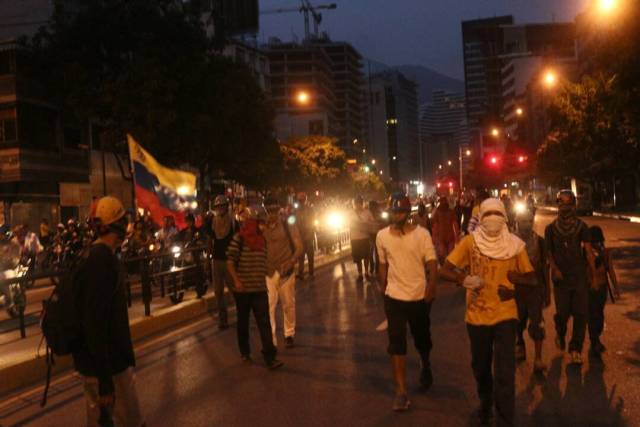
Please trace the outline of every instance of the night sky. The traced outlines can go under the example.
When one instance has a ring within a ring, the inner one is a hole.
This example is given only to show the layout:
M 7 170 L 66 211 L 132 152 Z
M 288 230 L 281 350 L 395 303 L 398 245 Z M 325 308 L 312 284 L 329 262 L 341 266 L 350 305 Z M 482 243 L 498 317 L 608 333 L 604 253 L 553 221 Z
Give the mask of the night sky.
M 585 9 L 590 0 L 311 0 L 314 5 L 333 3 L 339 5 L 336 10 L 323 11 L 324 20 L 321 29 L 328 32 L 332 39 L 349 41 L 367 58 L 393 65 L 413 64 L 425 66 L 450 76 L 462 79 L 463 75 L 460 21 L 506 14 L 513 14 L 516 23 L 562 21 L 572 21 L 576 14 Z M 290 41 L 294 33 L 302 40 L 304 30 L 302 14 L 297 13 L 261 15 L 260 41 L 264 41 L 273 36 Z M 260 6 L 262 10 L 284 7 L 293 7 L 300 4 L 299 0 L 260 0 Z

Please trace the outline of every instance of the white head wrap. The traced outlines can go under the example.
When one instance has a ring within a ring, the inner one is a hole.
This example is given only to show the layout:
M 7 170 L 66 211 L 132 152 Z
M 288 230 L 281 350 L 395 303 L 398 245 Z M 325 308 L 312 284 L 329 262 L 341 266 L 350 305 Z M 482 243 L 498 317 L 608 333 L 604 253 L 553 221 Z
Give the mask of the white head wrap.
M 509 231 L 506 221 L 507 215 L 503 204 L 500 200 L 493 198 L 489 198 L 482 202 L 480 206 L 480 221 L 478 226 L 472 233 L 474 240 L 480 251 L 483 255 L 493 259 L 504 260 L 512 258 L 525 248 L 525 243 L 519 238 Z M 503 216 L 503 224 L 501 230 L 497 234 L 489 232 L 487 225 L 485 214 L 492 211 L 500 212 Z

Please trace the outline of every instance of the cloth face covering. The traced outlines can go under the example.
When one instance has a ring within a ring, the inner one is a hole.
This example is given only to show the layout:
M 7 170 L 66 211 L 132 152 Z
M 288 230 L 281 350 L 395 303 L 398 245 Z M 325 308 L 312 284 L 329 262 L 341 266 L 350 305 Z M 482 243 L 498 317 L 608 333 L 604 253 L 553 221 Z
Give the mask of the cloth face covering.
M 480 226 L 472 233 L 475 243 L 480 251 L 483 255 L 493 259 L 504 260 L 509 259 L 517 255 L 525 247 L 525 243 L 521 239 L 509 232 L 506 222 L 506 211 L 502 202 L 497 199 L 490 198 L 485 200 L 480 206 Z M 493 214 L 487 214 L 490 212 L 498 212 L 503 215 Z
M 256 251 L 260 251 L 265 249 L 265 240 L 260 232 L 259 227 L 258 220 L 254 219 L 246 219 L 243 223 L 240 233 L 245 243 L 251 250 Z
M 567 236 L 572 235 L 578 231 L 579 223 L 576 209 L 575 205 L 560 205 L 558 211 L 558 217 L 556 223 L 555 221 L 556 228 L 560 233 L 562 235 Z

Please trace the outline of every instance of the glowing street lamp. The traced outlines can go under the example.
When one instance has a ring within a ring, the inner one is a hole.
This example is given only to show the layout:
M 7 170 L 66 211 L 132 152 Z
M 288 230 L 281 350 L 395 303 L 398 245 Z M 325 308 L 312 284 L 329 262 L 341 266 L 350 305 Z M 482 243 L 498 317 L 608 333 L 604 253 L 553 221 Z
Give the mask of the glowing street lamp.
M 375 165 L 376 163 L 376 159 L 372 159 L 372 164 Z
M 465 152 L 465 154 L 467 157 L 471 156 L 472 153 L 471 150 L 467 149 Z
M 524 113 L 523 109 L 519 107 L 516 110 L 516 115 L 518 116 L 522 116 Z
M 620 3 L 616 0 L 599 0 L 598 3 L 598 10 L 603 14 L 609 14 L 616 10 Z
M 307 105 L 310 103 L 311 97 L 309 93 L 307 91 L 301 90 L 296 94 L 295 98 L 297 103 L 301 105 Z
M 556 74 L 553 70 L 548 70 L 544 73 L 543 80 L 544 84 L 549 88 L 554 87 L 557 83 L 558 78 Z
M 447 162 L 448 167 L 449 166 L 453 165 L 452 164 L 452 163 L 449 159 Z
M 491 131 L 491 135 L 494 137 L 498 137 L 500 133 L 500 132 L 497 128 L 493 127 Z

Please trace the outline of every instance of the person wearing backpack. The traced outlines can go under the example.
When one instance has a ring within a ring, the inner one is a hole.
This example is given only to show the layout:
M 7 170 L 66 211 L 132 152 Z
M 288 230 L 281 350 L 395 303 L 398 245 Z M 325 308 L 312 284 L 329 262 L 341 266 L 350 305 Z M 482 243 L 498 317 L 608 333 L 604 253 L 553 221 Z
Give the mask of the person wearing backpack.
M 262 231 L 265 222 L 266 214 L 262 206 L 252 208 L 247 210 L 245 219 L 239 232 L 235 233 L 227 248 L 226 256 L 227 270 L 233 282 L 232 288 L 237 308 L 237 340 L 242 359 L 246 363 L 252 362 L 249 338 L 249 312 L 253 311 L 262 342 L 262 353 L 268 369 L 276 369 L 284 364 L 275 358 L 277 352 L 273 342 L 272 335 L 266 279 L 267 263 L 266 243 Z
M 593 226 L 589 228 L 595 260 L 595 269 L 594 282 L 589 292 L 589 306 L 588 329 L 590 340 L 590 350 L 592 355 L 599 357 L 606 350 L 605 346 L 601 343 L 600 337 L 604 328 L 604 312 L 607 296 L 607 292 L 611 291 L 610 286 L 613 286 L 612 294 L 615 294 L 615 298 L 620 298 L 620 294 L 616 275 L 609 249 L 605 247 L 605 239 L 602 229 L 598 226 Z
M 144 426 L 136 389 L 134 372 L 135 358 L 130 332 L 126 292 L 122 272 L 115 252 L 125 238 L 128 222 L 124 207 L 120 201 L 113 197 L 107 196 L 98 200 L 95 209 L 94 223 L 97 229 L 97 240 L 88 248 L 73 280 L 73 291 L 82 344 L 72 352 L 75 370 L 83 377 L 87 416 L 87 426 L 104 425 L 105 413 L 109 413 L 108 417 L 112 417 L 118 426 L 137 427 Z
M 276 326 L 276 308 L 279 300 L 282 301 L 284 324 L 285 345 L 289 348 L 293 347 L 294 343 L 296 320 L 295 291 L 295 279 L 294 271 L 296 263 L 303 252 L 303 246 L 299 231 L 295 224 L 290 224 L 281 220 L 280 215 L 281 206 L 276 198 L 269 197 L 264 200 L 264 207 L 267 213 L 267 219 L 264 234 L 267 252 L 267 275 L 266 279 L 268 291 L 270 315 L 273 342 L 277 347 Z

